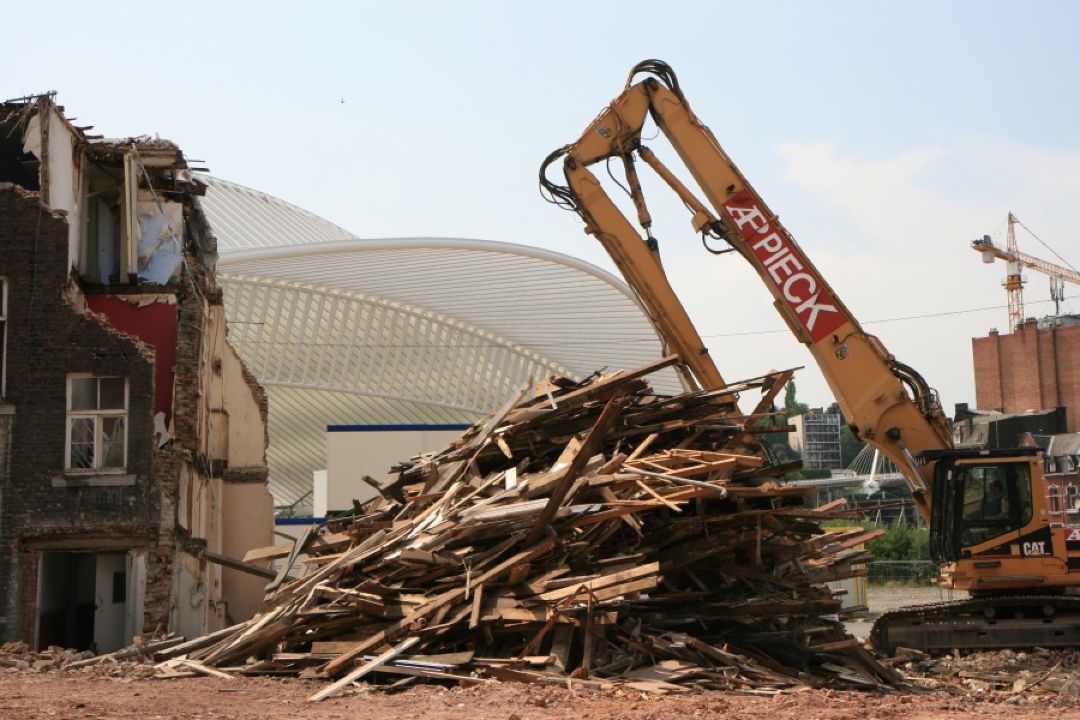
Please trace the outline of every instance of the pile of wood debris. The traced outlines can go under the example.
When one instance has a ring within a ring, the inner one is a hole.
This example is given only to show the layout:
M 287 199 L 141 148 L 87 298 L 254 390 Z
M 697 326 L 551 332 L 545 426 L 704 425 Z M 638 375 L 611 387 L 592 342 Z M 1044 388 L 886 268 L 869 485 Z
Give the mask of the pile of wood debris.
M 644 376 L 676 363 L 673 357 L 633 371 L 594 376 L 580 383 L 557 377 L 528 390 L 446 448 L 398 467 L 399 477 L 353 515 L 329 520 L 290 546 L 253 550 L 247 560 L 287 557 L 267 590 L 265 609 L 249 621 L 163 653 L 227 672 L 287 674 L 338 679 L 311 698 L 321 700 L 362 677 L 400 685 L 426 678 L 474 684 L 504 680 L 595 686 L 620 682 L 649 692 L 690 687 L 761 692 L 801 685 L 874 689 L 900 683 L 899 675 L 875 661 L 834 617 L 841 603 L 824 583 L 864 573 L 863 531 L 824 534 L 817 521 L 844 516 L 836 507 L 808 508 L 803 490 L 777 482 L 793 465 L 769 465 L 758 434 L 790 429 L 770 412 L 775 395 L 791 377 L 790 370 L 718 389 L 667 397 L 654 394 Z M 741 415 L 735 401 L 752 390 L 762 391 L 754 412 Z

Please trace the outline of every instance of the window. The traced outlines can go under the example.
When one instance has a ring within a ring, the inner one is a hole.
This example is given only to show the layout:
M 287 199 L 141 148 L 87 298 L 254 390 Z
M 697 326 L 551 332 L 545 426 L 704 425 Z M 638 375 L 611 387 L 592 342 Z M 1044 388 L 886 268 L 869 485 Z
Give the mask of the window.
M 128 386 L 126 377 L 107 377 L 78 374 L 68 376 L 67 399 L 67 439 L 66 468 L 72 472 L 105 471 L 123 471 L 126 467 Z
M 0 277 L 0 399 L 6 398 L 6 334 L 8 307 L 8 286 L 6 278 Z
M 112 573 L 112 603 L 122 603 L 126 602 L 126 572 L 122 571 Z
M 1050 510 L 1050 514 L 1061 514 L 1061 503 L 1060 490 L 1057 485 L 1050 485 L 1048 489 Z
M 980 544 L 992 538 L 1023 527 L 1031 521 L 1033 509 L 1032 504 L 1030 475 L 1027 464 L 1012 463 L 995 466 L 967 466 L 962 468 L 963 496 L 961 542 L 965 547 Z

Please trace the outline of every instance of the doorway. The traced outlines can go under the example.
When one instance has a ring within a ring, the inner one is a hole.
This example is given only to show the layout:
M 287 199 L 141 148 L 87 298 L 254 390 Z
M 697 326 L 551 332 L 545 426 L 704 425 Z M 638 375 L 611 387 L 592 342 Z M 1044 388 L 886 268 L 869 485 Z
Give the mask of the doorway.
M 126 646 L 132 638 L 129 614 L 131 589 L 129 580 L 130 560 L 127 552 L 100 552 L 48 551 L 42 553 L 39 574 L 37 613 L 38 619 L 36 646 L 40 649 L 53 645 L 81 650 L 92 650 L 98 653 L 110 652 Z

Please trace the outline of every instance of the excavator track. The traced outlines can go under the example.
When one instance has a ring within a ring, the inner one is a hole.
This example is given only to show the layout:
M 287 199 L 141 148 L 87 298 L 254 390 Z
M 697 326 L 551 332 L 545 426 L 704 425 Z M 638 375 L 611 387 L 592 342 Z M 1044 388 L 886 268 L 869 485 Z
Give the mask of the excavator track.
M 870 634 L 871 643 L 880 652 L 891 656 L 899 646 L 917 649 L 931 654 L 955 649 L 966 650 L 1043 647 L 1080 647 L 1080 596 L 1060 594 L 1040 595 L 1002 595 L 912 606 L 884 613 L 875 621 Z

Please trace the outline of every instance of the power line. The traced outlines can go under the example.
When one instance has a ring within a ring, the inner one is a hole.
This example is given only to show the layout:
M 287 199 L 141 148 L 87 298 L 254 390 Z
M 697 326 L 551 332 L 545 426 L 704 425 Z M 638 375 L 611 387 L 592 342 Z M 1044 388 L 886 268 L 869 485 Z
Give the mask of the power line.
M 1005 309 L 1008 305 L 995 305 L 980 307 L 937 312 L 864 321 L 862 325 L 870 325 L 924 319 L 929 319 L 995 310 Z M 734 333 L 702 335 L 707 338 L 788 333 L 787 329 L 771 329 L 773 330 L 750 331 Z M 1027 304 L 1040 304 L 1054 302 L 1051 300 L 1033 301 Z M 1062 299 L 1067 300 L 1080 298 L 1080 295 L 1073 295 Z

